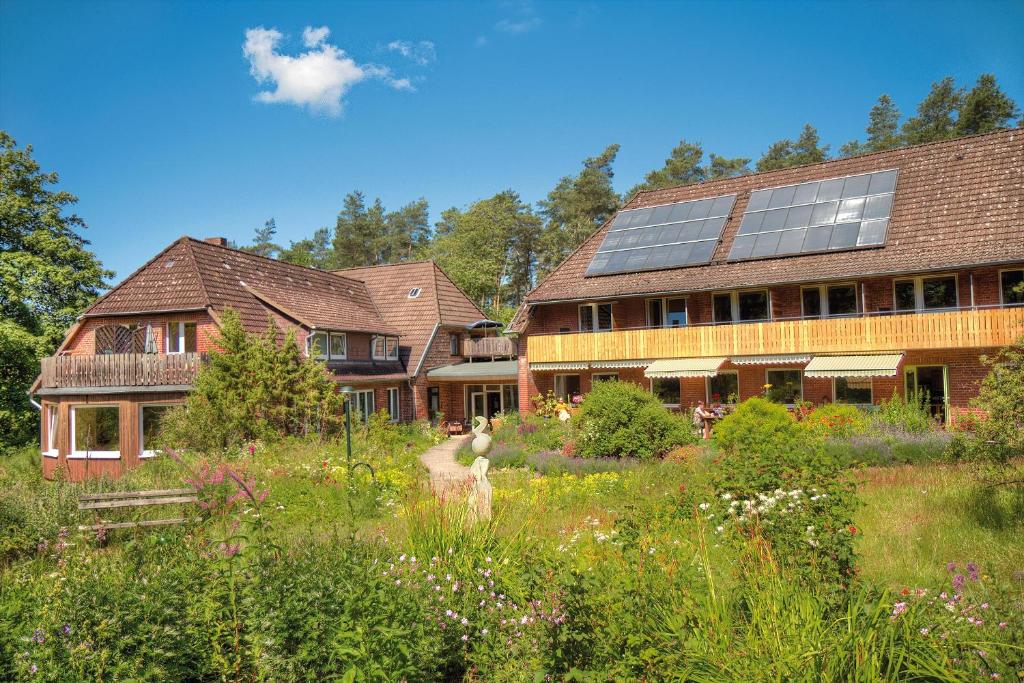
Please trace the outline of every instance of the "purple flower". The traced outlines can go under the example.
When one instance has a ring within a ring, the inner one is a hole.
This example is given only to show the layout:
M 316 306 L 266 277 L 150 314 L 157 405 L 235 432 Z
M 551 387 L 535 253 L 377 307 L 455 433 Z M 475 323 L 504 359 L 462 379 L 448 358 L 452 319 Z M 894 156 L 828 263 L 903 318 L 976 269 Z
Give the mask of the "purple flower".
M 956 563 L 952 562 L 948 562 L 946 566 L 947 572 L 952 573 L 957 570 L 956 569 Z
M 37 644 L 41 644 L 45 642 L 45 637 L 41 629 L 36 629 L 33 634 L 31 640 Z
M 34 674 L 38 672 L 38 668 L 36 664 L 32 664 L 29 669 L 30 673 Z
M 952 581 L 952 587 L 955 592 L 961 590 L 964 585 L 966 580 L 963 574 L 957 574 Z
M 972 562 L 967 562 L 966 568 L 969 578 L 973 581 L 979 581 L 979 570 L 977 565 Z
M 62 633 L 66 636 L 70 635 L 72 631 L 71 627 L 69 624 L 65 624 L 61 629 Z

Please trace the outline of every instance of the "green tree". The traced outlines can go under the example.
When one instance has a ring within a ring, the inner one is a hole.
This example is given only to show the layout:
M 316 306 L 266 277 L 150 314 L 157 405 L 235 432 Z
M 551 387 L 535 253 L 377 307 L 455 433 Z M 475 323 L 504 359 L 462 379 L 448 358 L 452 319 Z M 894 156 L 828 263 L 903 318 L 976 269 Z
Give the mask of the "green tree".
M 431 234 L 429 219 L 429 206 L 426 198 L 421 198 L 392 212 L 388 212 L 385 217 L 385 229 L 378 243 L 377 263 L 391 263 L 412 258 L 423 253 L 429 246 Z
M 273 242 L 273 238 L 277 231 L 275 218 L 271 218 L 265 222 L 264 226 L 256 229 L 253 244 L 249 246 L 241 247 L 241 250 L 254 254 L 270 258 L 274 258 L 278 256 L 282 250 L 280 246 Z
M 88 242 L 77 232 L 87 226 L 80 217 L 65 211 L 78 200 L 69 192 L 49 189 L 59 181 L 57 173 L 40 171 L 39 165 L 33 158 L 31 145 L 18 150 L 15 140 L 4 131 L 0 131 L 0 324 L 0 351 L 3 357 L 0 379 L 0 448 L 25 442 L 32 438 L 37 419 L 25 393 L 39 369 L 38 360 L 55 349 L 76 317 L 98 294 L 106 279 L 112 276 L 87 248 Z
M 1003 93 L 992 74 L 981 74 L 975 85 L 965 96 L 960 107 L 956 127 L 956 134 L 961 136 L 988 132 L 1010 127 L 1015 116 L 1019 113 L 1015 102 Z
M 337 218 L 332 244 L 332 268 L 341 268 L 378 264 L 378 250 L 386 231 L 385 211 L 379 198 L 368 208 L 362 191 L 354 191 L 345 196 L 343 208 Z
M 844 145 L 839 152 L 841 156 L 846 157 L 864 153 L 879 151 L 895 148 L 901 145 L 898 122 L 900 114 L 897 107 L 888 94 L 882 94 L 869 113 L 869 122 L 866 129 L 867 135 L 867 142 L 852 141 Z
M 727 158 L 711 153 L 706 175 L 708 180 L 728 178 L 749 174 L 750 172 L 749 164 L 752 159 L 743 157 Z
M 584 160 L 582 170 L 576 177 L 568 176 L 562 177 L 544 200 L 538 202 L 539 212 L 546 223 L 538 247 L 538 272 L 541 277 L 558 265 L 619 209 L 620 199 L 612 185 L 613 172 L 612 167 L 619 149 L 619 144 L 611 144 L 600 155 Z
M 726 158 L 712 153 L 707 164 L 703 165 L 704 151 L 700 143 L 691 143 L 683 139 L 673 150 L 662 168 L 648 173 L 643 183 L 633 187 L 625 196 L 629 198 L 643 190 L 652 190 L 742 175 L 750 172 L 748 158 Z
M 932 84 L 930 92 L 918 106 L 916 115 L 908 119 L 902 126 L 903 143 L 909 145 L 919 144 L 952 138 L 956 136 L 956 125 L 955 116 L 963 100 L 963 91 L 956 86 L 952 77 L 946 77 L 940 81 Z
M 281 250 L 279 254 L 280 259 L 287 262 L 314 268 L 327 269 L 333 265 L 333 254 L 329 229 L 324 227 L 316 230 L 312 238 L 307 238 L 296 242 L 292 242 L 289 247 Z
M 756 170 L 760 172 L 820 162 L 828 158 L 828 145 L 820 146 L 819 136 L 815 128 L 806 123 L 797 141 L 786 139 L 780 140 L 772 144 L 756 165 Z

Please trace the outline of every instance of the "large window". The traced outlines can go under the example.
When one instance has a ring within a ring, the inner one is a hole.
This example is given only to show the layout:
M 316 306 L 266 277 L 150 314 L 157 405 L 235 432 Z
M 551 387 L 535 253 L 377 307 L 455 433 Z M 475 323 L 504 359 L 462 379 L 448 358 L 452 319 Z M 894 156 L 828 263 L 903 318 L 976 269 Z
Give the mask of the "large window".
M 766 373 L 766 384 L 771 385 L 767 390 L 767 397 L 773 401 L 785 404 L 793 404 L 802 399 L 802 371 L 785 369 L 768 369 Z
M 1000 272 L 1000 281 L 1001 303 L 1004 305 L 1024 305 L 1024 269 L 1018 270 L 1008 270 Z
M 679 406 L 681 399 L 680 382 L 679 378 L 651 378 L 651 391 L 659 400 L 663 405 L 670 406 Z
M 858 313 L 858 304 L 857 289 L 855 284 L 844 284 L 840 285 L 827 285 L 806 287 L 802 288 L 802 299 L 803 317 L 828 317 L 854 315 Z
M 119 410 L 117 406 L 93 406 L 81 405 L 71 407 L 71 431 L 72 451 L 69 457 L 76 458 L 108 458 L 115 459 L 120 457 L 119 446 Z
M 734 371 L 730 372 L 720 372 L 716 375 L 707 379 L 707 401 L 710 403 L 717 403 L 734 404 L 739 402 L 738 379 L 738 373 Z
M 391 422 L 398 422 L 400 419 L 400 409 L 399 388 L 387 388 L 387 411 Z
M 715 323 L 762 321 L 770 319 L 770 298 L 767 289 L 750 291 L 719 293 L 713 295 L 713 314 Z
M 357 412 L 356 417 L 366 423 L 369 418 L 375 411 L 374 398 L 374 394 L 373 390 L 361 390 L 351 392 L 349 402 L 346 403 L 346 411 L 351 403 Z
M 332 333 L 330 335 L 330 358 L 333 360 L 343 360 L 347 358 L 347 335 L 344 333 Z
M 325 332 L 315 332 L 307 337 L 308 349 L 308 356 L 313 359 L 322 360 L 327 359 L 328 355 L 329 334 Z
M 159 432 L 161 422 L 167 413 L 174 406 L 166 404 L 140 406 L 140 457 L 144 458 L 156 456 L 157 451 L 155 442 Z
M 647 323 L 649 327 L 678 327 L 687 325 L 687 302 L 685 298 L 659 298 L 647 300 Z
M 398 338 L 386 336 L 374 336 L 372 343 L 372 356 L 374 360 L 398 360 Z
M 580 375 L 576 374 L 570 375 L 556 375 L 554 379 L 554 393 L 558 399 L 567 401 L 571 400 L 572 396 L 580 393 L 581 386 L 580 379 Z
M 596 303 L 594 304 L 583 304 L 579 306 L 579 328 L 581 332 L 607 331 L 612 329 L 613 322 L 612 313 L 612 303 Z
M 58 457 L 58 445 L 57 445 L 59 421 L 59 406 L 55 405 L 48 405 L 46 409 L 45 418 L 45 442 L 43 445 L 43 454 L 50 457 Z
M 860 404 L 868 405 L 873 402 L 871 378 L 855 378 L 837 377 L 834 381 L 834 388 L 835 402 L 839 403 Z
M 173 322 L 167 324 L 166 333 L 166 351 L 168 354 L 183 353 L 197 352 L 196 331 L 197 333 L 196 323 L 192 322 Z
M 955 275 L 940 275 L 934 276 L 899 279 L 894 281 L 894 306 L 897 311 L 930 310 L 938 310 L 956 308 L 958 304 L 957 279 Z

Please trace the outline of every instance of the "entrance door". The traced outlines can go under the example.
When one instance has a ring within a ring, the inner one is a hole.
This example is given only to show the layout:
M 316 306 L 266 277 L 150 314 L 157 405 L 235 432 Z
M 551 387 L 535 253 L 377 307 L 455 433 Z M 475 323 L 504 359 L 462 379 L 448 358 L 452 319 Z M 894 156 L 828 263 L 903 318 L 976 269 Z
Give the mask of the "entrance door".
M 436 424 L 437 415 L 440 411 L 440 402 L 439 387 L 428 387 L 428 417 L 432 424 Z
M 916 391 L 927 395 L 928 406 L 933 416 L 944 422 L 947 416 L 947 378 L 945 366 L 919 366 L 906 369 L 905 374 L 907 397 L 911 397 Z

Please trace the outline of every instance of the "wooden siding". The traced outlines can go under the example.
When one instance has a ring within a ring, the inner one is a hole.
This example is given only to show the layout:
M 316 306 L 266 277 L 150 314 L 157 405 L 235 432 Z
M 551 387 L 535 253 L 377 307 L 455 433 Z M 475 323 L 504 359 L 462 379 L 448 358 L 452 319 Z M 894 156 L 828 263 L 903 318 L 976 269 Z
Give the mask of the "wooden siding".
M 757 323 L 611 331 L 598 333 L 532 335 L 528 337 L 527 359 L 531 362 L 552 362 L 671 358 L 796 353 L 851 353 L 924 349 L 999 347 L 1012 343 L 1024 333 L 1024 307 L 825 319 L 797 320 Z
M 68 388 L 130 386 L 137 387 L 169 385 L 187 385 L 192 383 L 204 358 L 204 354 L 193 353 L 167 355 L 147 354 L 76 355 L 55 356 L 43 358 L 41 365 L 42 373 L 41 388 Z
M 490 337 L 468 338 L 462 340 L 462 355 L 469 358 L 482 357 L 514 357 L 516 353 L 516 344 L 514 340 L 508 337 Z

